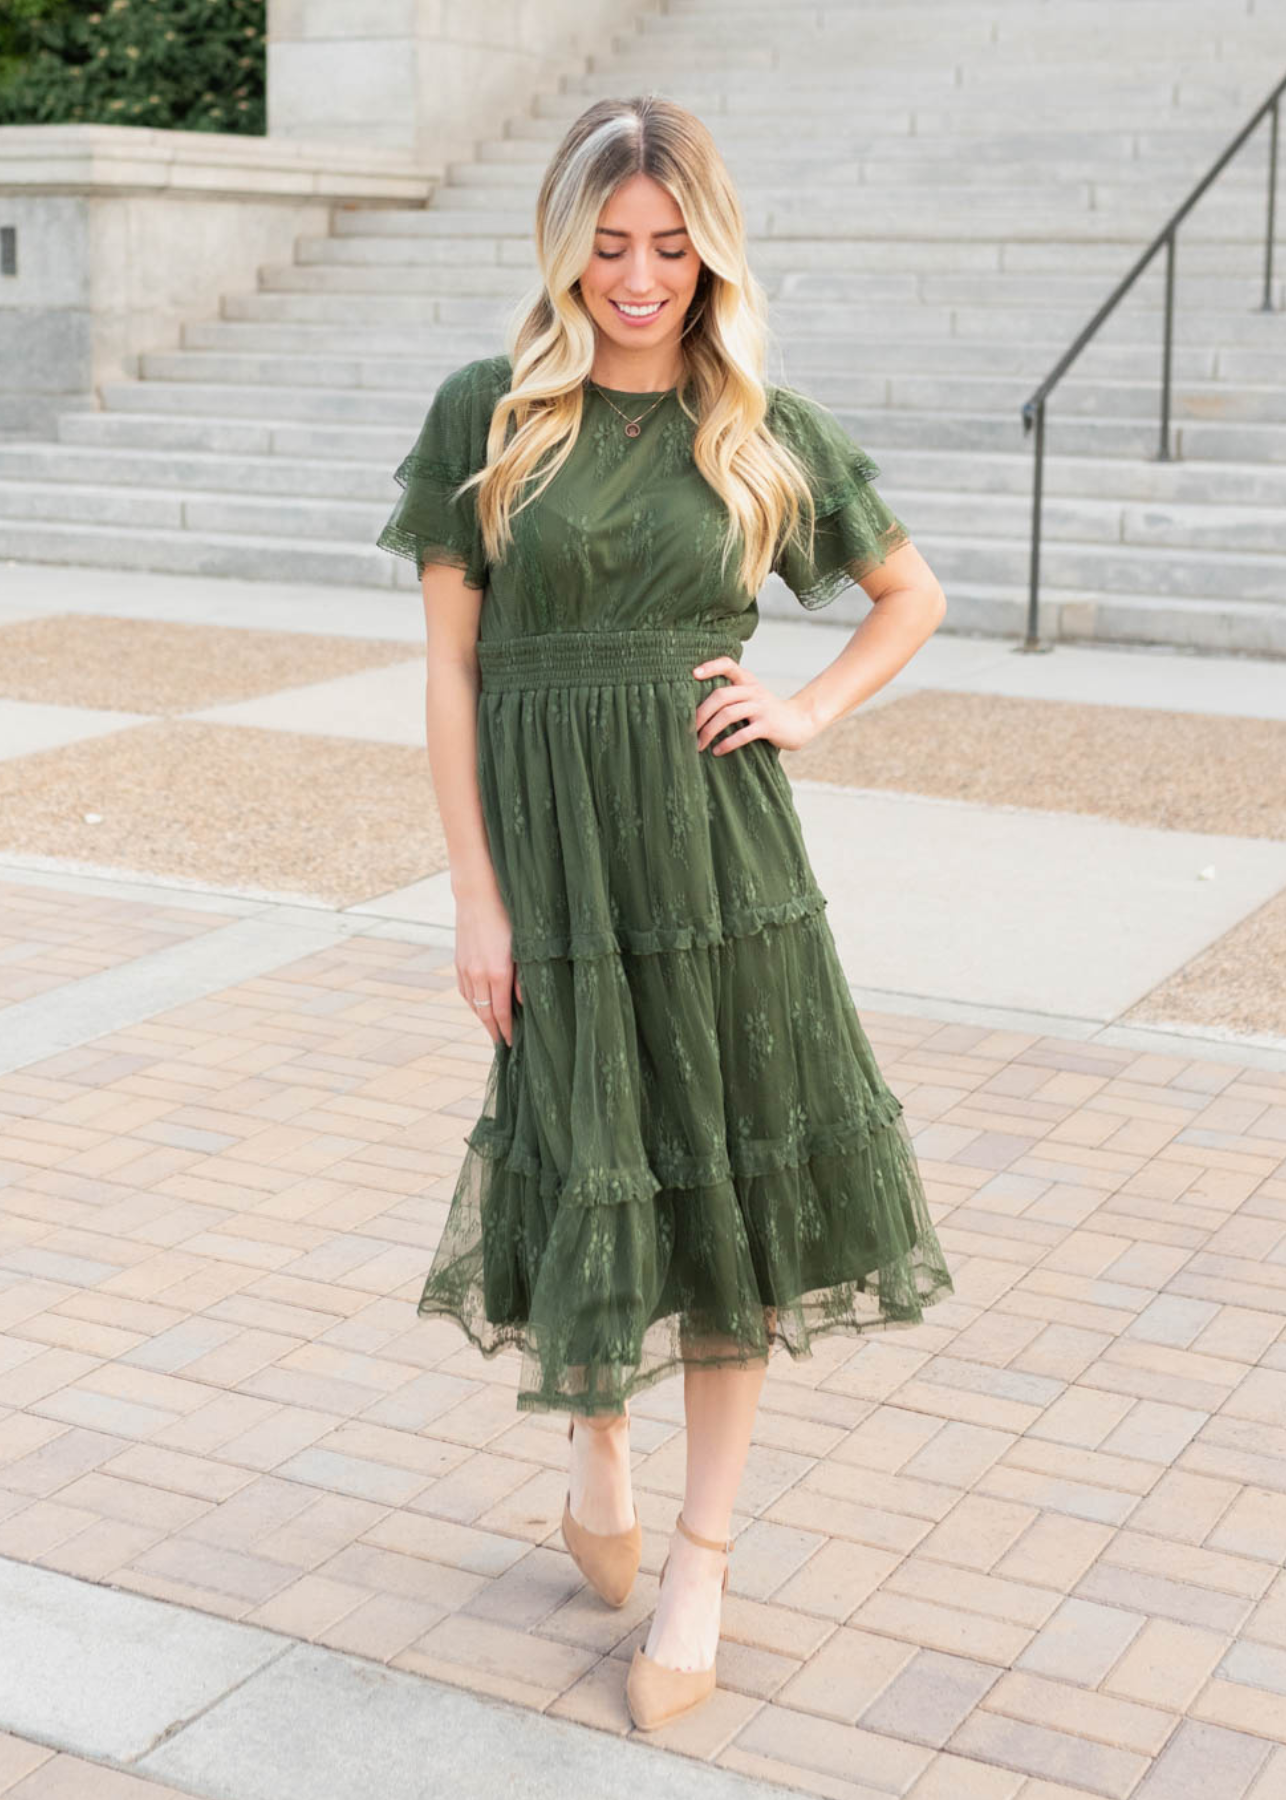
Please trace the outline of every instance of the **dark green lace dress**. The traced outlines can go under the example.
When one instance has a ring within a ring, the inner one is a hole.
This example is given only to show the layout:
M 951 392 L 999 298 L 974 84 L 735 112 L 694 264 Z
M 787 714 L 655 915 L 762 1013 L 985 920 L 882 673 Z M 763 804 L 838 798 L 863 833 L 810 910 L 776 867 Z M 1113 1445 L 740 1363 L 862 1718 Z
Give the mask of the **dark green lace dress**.
M 725 514 L 692 460 L 692 426 L 671 389 L 630 439 L 618 414 L 591 388 L 572 457 L 540 499 L 514 517 L 515 540 L 502 563 L 487 565 L 470 496 L 453 503 L 451 489 L 483 463 L 490 414 L 511 373 L 504 355 L 468 363 L 440 385 L 417 442 L 396 473 L 404 490 L 378 542 L 418 563 L 447 562 L 485 593 L 480 619 L 477 775 L 492 859 L 508 913 L 524 1004 L 514 1006 L 512 1046 L 499 1042 L 418 1312 L 452 1317 L 485 1354 L 520 1346 L 519 1409 L 609 1410 L 686 1362 L 735 1366 L 781 1345 L 798 1358 L 818 1334 L 913 1323 L 951 1281 L 928 1211 L 900 1102 L 884 1082 L 846 984 L 777 746 L 759 738 L 721 757 L 697 748 L 691 721 L 699 700 L 728 677 L 694 678 L 693 666 L 720 653 L 738 657 L 757 626 L 757 601 L 718 560 Z M 878 470 L 823 406 L 792 390 L 772 388 L 770 423 L 809 467 L 819 515 L 814 559 L 787 547 L 776 568 L 805 607 L 822 606 L 907 539 L 871 482 Z M 611 392 L 633 414 L 657 396 Z

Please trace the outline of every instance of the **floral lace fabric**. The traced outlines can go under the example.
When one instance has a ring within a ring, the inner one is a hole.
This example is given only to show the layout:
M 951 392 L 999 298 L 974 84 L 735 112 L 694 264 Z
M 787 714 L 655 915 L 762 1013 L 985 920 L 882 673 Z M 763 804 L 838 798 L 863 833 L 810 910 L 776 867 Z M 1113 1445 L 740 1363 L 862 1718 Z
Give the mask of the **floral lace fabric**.
M 507 357 L 467 364 L 440 386 L 417 442 L 397 472 L 404 491 L 379 541 L 392 552 L 456 567 L 485 595 L 480 618 L 477 776 L 490 850 L 508 915 L 524 1002 L 514 1007 L 512 1045 L 499 1041 L 418 1311 L 453 1318 L 484 1354 L 520 1349 L 519 1408 L 610 1411 L 684 1362 L 725 1366 L 765 1358 L 774 1343 L 801 1357 L 818 1334 L 912 1324 L 952 1282 L 935 1235 L 900 1102 L 885 1083 L 850 997 L 777 747 L 760 738 L 720 758 L 696 749 L 692 719 L 698 700 L 729 677 L 691 675 L 699 661 L 738 654 L 757 624 L 756 600 L 717 567 L 722 510 L 691 459 L 691 424 L 668 395 L 610 395 L 631 417 L 660 397 L 634 440 L 602 396 L 590 390 L 576 447 L 545 495 L 515 517 L 515 540 L 502 565 L 487 565 L 469 497 L 451 492 L 483 460 L 490 412 L 509 379 Z M 816 402 L 777 388 L 770 419 L 807 461 L 819 514 L 814 557 L 787 546 L 776 568 L 805 606 L 823 605 L 907 538 L 871 484 L 877 469 Z

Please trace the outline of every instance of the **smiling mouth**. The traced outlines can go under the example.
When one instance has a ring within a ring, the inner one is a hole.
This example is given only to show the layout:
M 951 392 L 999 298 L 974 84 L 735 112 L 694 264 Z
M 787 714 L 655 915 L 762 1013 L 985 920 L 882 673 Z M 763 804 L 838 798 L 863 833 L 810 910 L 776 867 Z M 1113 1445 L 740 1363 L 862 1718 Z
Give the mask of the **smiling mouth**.
M 633 306 L 611 300 L 613 307 L 625 318 L 636 321 L 645 320 L 657 316 L 667 302 L 664 300 L 642 306 Z

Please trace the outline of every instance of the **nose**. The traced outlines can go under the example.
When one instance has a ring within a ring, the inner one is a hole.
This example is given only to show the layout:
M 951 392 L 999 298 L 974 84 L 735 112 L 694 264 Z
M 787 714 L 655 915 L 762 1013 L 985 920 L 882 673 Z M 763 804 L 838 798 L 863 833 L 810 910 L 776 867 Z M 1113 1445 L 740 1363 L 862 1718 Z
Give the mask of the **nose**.
M 653 284 L 653 277 L 649 262 L 650 253 L 646 247 L 641 246 L 627 250 L 624 284 L 629 292 L 645 298 L 651 295 Z

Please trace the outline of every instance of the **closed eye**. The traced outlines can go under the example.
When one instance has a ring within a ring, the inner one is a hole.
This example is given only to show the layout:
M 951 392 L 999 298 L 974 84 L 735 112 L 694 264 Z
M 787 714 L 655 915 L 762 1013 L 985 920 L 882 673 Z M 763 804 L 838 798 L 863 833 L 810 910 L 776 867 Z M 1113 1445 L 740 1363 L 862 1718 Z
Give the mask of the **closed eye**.
M 665 260 L 678 260 L 688 255 L 686 250 L 670 251 L 658 251 L 657 254 Z M 611 254 L 598 249 L 595 254 L 603 260 L 618 260 L 626 253 L 622 250 Z

